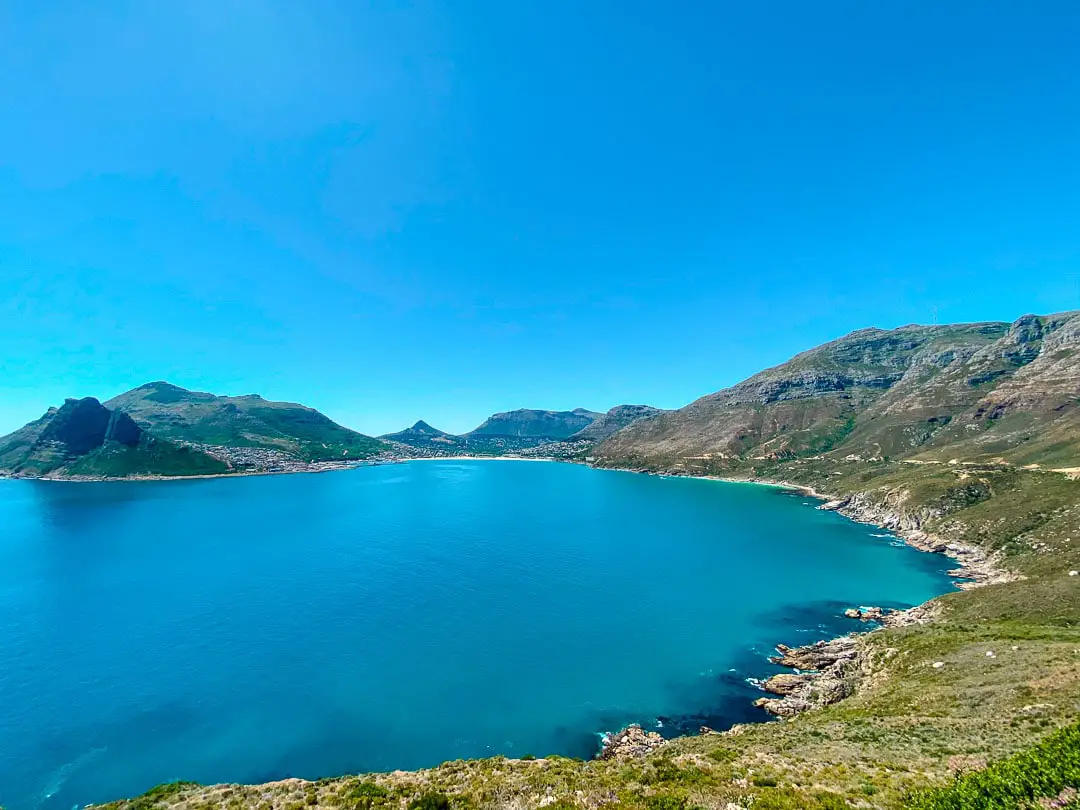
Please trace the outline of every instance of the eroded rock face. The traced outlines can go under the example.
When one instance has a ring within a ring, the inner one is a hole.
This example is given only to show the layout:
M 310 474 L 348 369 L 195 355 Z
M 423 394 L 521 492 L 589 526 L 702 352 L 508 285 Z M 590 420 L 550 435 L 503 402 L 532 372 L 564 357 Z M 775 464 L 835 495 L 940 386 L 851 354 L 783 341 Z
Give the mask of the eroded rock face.
M 127 446 L 132 447 L 138 444 L 142 435 L 142 431 L 130 416 L 122 411 L 116 410 L 111 413 L 104 437 L 105 441 L 114 441 Z
M 816 675 L 812 673 L 802 673 L 798 674 L 782 673 L 769 678 L 760 685 L 763 690 L 777 695 L 786 696 L 799 693 L 804 687 L 815 679 Z
M 111 413 L 96 398 L 89 397 L 81 399 L 68 399 L 56 412 L 40 437 L 43 442 L 55 442 L 62 446 L 66 454 L 74 456 L 82 455 L 102 445 L 109 425 Z
M 600 759 L 625 759 L 645 756 L 664 744 L 665 740 L 656 732 L 646 732 L 640 725 L 634 724 L 604 738 L 601 746 Z
M 81 399 L 68 399 L 63 406 L 51 414 L 51 418 L 41 435 L 41 443 L 54 443 L 66 456 L 80 456 L 99 448 L 107 441 L 114 441 L 127 446 L 136 446 L 143 432 L 129 415 L 119 410 L 110 410 L 93 397 Z

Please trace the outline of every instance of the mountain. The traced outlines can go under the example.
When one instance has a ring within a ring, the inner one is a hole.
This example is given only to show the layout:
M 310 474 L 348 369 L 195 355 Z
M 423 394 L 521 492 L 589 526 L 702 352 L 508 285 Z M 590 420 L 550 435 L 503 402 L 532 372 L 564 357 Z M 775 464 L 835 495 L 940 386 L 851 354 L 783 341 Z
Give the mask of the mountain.
M 406 439 L 415 439 L 434 440 L 444 438 L 457 438 L 445 432 L 437 429 L 420 419 L 410 427 L 395 433 L 384 434 L 378 438 L 382 439 L 402 441 Z
M 861 330 L 801 354 L 787 362 L 676 410 L 633 423 L 604 441 L 594 452 L 605 463 L 680 465 L 721 469 L 734 459 L 778 459 L 808 457 L 909 459 L 913 461 L 993 461 L 1061 467 L 1080 465 L 1080 311 L 1046 316 L 1027 315 L 1012 323 L 988 323 Z
M 0 440 L 0 472 L 23 477 L 65 476 L 116 477 L 140 475 L 173 475 L 222 473 L 229 471 L 226 464 L 204 452 L 156 438 L 143 430 L 124 412 L 107 408 L 93 397 L 69 399 L 59 408 L 50 408 L 45 415 Z
M 366 458 L 379 452 L 384 447 L 379 441 L 339 425 L 318 411 L 295 403 L 269 401 L 256 394 L 232 397 L 192 391 L 164 382 L 152 382 L 124 393 L 106 402 L 107 407 L 124 411 L 140 426 L 161 437 L 193 444 L 238 448 L 258 448 L 277 451 L 303 461 L 322 461 Z
M 453 450 L 459 450 L 465 446 L 465 440 L 458 436 L 453 435 L 437 429 L 420 419 L 412 426 L 401 431 L 380 436 L 381 440 L 394 443 L 407 445 L 411 447 L 426 449 L 445 454 Z
M 102 404 L 95 398 L 69 399 L 59 408 L 50 408 L 45 415 L 0 440 L 0 473 L 25 477 L 84 477 L 170 476 L 298 469 L 309 463 L 361 459 L 379 452 L 384 444 L 338 425 L 317 411 L 299 405 L 267 401 L 258 396 L 224 397 L 183 389 L 162 381 L 135 388 Z
M 478 427 L 465 435 L 467 439 L 497 437 L 560 440 L 568 438 L 600 418 L 602 414 L 578 408 L 572 411 L 556 411 L 524 409 L 494 414 Z
M 628 425 L 640 419 L 649 418 L 664 412 L 660 409 L 645 405 L 620 405 L 611 409 L 605 414 L 601 415 L 588 425 L 571 436 L 570 440 L 602 441 Z

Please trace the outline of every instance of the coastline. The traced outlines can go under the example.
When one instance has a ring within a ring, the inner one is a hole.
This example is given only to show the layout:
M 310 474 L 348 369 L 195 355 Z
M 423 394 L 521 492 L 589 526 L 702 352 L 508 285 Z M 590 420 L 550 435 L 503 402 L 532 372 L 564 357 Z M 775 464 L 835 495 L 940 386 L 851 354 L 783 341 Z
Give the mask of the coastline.
M 446 461 L 501 461 L 543 462 L 556 463 L 561 462 L 565 460 L 553 458 L 509 456 L 481 456 L 459 455 L 457 456 L 443 456 L 408 458 L 398 460 L 390 463 L 400 463 Z
M 81 483 L 109 483 L 200 480 L 268 476 L 315 474 L 352 470 L 360 468 L 415 462 L 440 461 L 510 461 L 575 463 L 569 460 L 553 458 L 537 458 L 510 456 L 462 456 L 449 456 L 361 460 L 353 462 L 325 462 L 326 466 L 316 466 L 320 462 L 314 462 L 306 469 L 243 471 L 186 475 L 134 475 L 121 477 L 75 476 L 29 476 L 25 477 L 0 474 L 0 480 Z
M 856 522 L 877 527 L 894 534 L 907 545 L 920 551 L 941 554 L 958 562 L 958 567 L 948 572 L 949 577 L 966 581 L 955 583 L 958 589 L 967 590 L 987 584 L 1014 581 L 1019 576 L 1000 565 L 998 559 L 976 546 L 947 540 L 924 531 L 918 521 L 895 510 L 869 503 L 861 491 L 848 496 L 830 495 L 819 491 L 810 486 L 781 480 L 698 475 L 683 475 L 672 472 L 653 473 L 648 471 L 613 467 L 594 467 L 598 469 L 608 469 L 680 478 L 738 484 L 750 484 L 800 492 L 809 497 L 822 501 L 817 508 L 824 511 L 834 511 Z
M 329 462 L 333 466 L 317 467 L 313 466 L 307 469 L 246 471 L 167 476 L 155 475 L 135 475 L 120 477 L 72 476 L 49 476 L 25 477 L 6 475 L 0 475 L 0 480 L 53 482 L 64 483 L 111 483 L 200 480 L 310 474 L 316 474 L 350 470 L 365 467 L 402 463 L 397 460 L 381 460 L 369 461 L 359 460 L 344 464 Z
M 940 595 L 905 610 L 886 610 L 876 607 L 853 607 L 844 612 L 847 618 L 872 625 L 836 637 L 797 647 L 776 644 L 777 655 L 769 656 L 770 663 L 793 670 L 753 682 L 760 690 L 773 695 L 753 701 L 755 705 L 780 720 L 789 719 L 806 711 L 830 705 L 854 694 L 866 661 L 859 639 L 880 629 L 932 623 L 938 620 Z M 799 492 L 822 502 L 816 508 L 823 511 L 834 511 L 853 521 L 876 527 L 893 534 L 907 545 L 922 552 L 941 554 L 957 562 L 958 567 L 947 572 L 959 590 L 969 590 L 991 584 L 1016 580 L 1022 577 L 1000 565 L 998 558 L 973 545 L 951 542 L 923 530 L 918 519 L 880 505 L 870 503 L 863 491 L 847 496 L 831 496 L 807 485 L 778 480 L 700 475 L 589 465 L 595 468 L 734 484 L 749 484 Z M 620 757 L 619 748 L 632 725 L 606 736 L 598 757 Z M 741 726 L 737 725 L 723 733 L 740 733 Z

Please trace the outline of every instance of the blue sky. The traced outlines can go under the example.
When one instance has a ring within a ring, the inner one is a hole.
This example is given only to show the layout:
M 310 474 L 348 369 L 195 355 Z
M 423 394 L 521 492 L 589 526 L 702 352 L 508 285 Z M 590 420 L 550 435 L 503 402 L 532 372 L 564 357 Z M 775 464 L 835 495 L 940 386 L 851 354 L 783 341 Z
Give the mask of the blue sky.
M 539 0 L 385 3 L 274 0 L 122 2 L 15 2 L 0 5 L 0 433 L 15 428 L 70 395 L 106 397 L 155 378 L 218 393 L 249 393 L 304 402 L 361 431 L 380 434 L 423 418 L 446 430 L 467 431 L 493 411 L 522 407 L 605 409 L 626 401 L 674 408 L 825 340 L 863 326 L 992 319 L 1080 307 L 1080 6 L 1074 2 L 806 2 L 715 3 Z

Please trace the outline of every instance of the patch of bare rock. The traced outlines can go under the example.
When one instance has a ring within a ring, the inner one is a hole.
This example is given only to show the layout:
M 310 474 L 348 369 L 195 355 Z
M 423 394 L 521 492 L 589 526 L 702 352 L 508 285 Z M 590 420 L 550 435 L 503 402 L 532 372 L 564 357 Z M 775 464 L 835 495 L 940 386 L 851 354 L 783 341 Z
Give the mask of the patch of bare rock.
M 656 732 L 646 731 L 638 724 L 633 724 L 615 733 L 606 735 L 602 742 L 599 758 L 604 760 L 617 759 L 627 759 L 643 757 L 655 750 L 665 743 L 664 738 Z
M 755 701 L 754 705 L 777 717 L 792 717 L 807 710 L 839 701 L 853 692 L 855 678 L 860 666 L 857 639 L 853 636 L 843 636 L 838 638 L 802 647 L 791 647 L 781 644 L 776 648 L 779 654 L 770 658 L 772 663 L 795 669 L 794 674 L 784 673 L 774 676 L 761 683 L 761 689 L 778 697 L 764 697 Z

